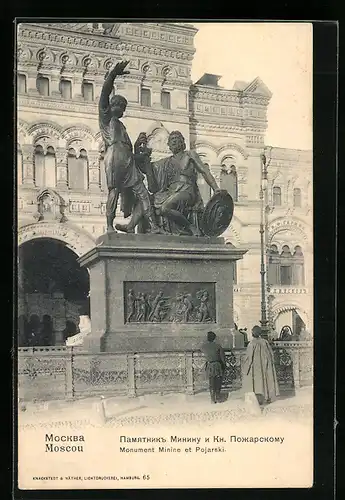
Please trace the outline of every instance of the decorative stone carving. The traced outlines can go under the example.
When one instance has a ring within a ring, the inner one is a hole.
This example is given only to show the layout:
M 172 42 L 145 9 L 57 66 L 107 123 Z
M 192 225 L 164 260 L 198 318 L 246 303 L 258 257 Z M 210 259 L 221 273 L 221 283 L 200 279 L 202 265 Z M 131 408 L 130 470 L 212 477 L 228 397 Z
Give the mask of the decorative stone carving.
M 23 26 L 19 27 L 18 34 L 19 40 L 30 40 L 31 43 L 33 39 L 55 44 L 54 46 L 68 47 L 72 46 L 81 48 L 90 47 L 96 50 L 101 50 L 118 54 L 119 51 L 124 50 L 118 42 L 112 41 L 108 38 L 100 39 L 98 37 L 94 39 L 87 28 L 83 29 L 79 26 L 83 24 L 78 22 L 78 26 L 74 29 L 70 28 L 62 28 L 74 31 L 80 31 L 80 34 L 64 33 L 62 34 L 49 30 L 49 25 L 39 25 Z M 184 50 L 179 51 L 156 47 L 154 55 L 160 58 L 187 61 L 189 65 L 193 57 L 194 50 L 192 44 L 193 37 L 181 37 L 180 40 L 188 40 L 188 44 L 181 42 L 177 42 L 177 37 L 175 43 L 180 43 Z M 123 44 L 126 52 L 148 53 L 152 46 L 151 41 L 148 41 L 147 45 L 133 41 L 129 41 Z M 150 31 L 151 35 L 149 38 L 155 39 L 159 38 L 160 31 L 156 30 L 152 32 Z M 139 40 L 145 40 L 142 36 Z M 62 25 L 59 25 L 59 31 L 61 28 Z M 191 48 L 187 48 L 189 44 Z
M 99 66 L 97 60 L 92 54 L 88 54 L 88 55 L 83 57 L 81 62 L 84 72 L 84 74 L 89 73 L 97 73 L 98 67 Z
M 173 322 L 186 323 L 215 322 L 215 289 L 213 283 L 141 282 L 124 282 L 124 289 L 125 323 L 135 322 L 136 323 L 166 323 Z
M 272 241 L 276 234 L 282 231 L 287 230 L 292 230 L 294 234 L 299 234 L 304 241 L 308 242 L 308 237 L 306 233 L 306 229 L 305 225 L 301 222 L 297 220 L 284 218 L 278 218 L 269 225 L 269 240 Z
M 45 47 L 46 48 L 39 49 L 36 53 L 36 58 L 38 62 L 37 70 L 44 69 L 51 69 L 55 67 L 55 58 L 53 53 L 49 48 Z
M 84 148 L 88 150 L 92 147 L 95 140 L 92 131 L 88 127 L 84 125 L 74 126 L 68 128 L 64 130 L 62 134 L 62 138 L 66 140 L 66 144 L 67 148 L 70 147 L 76 147 L 80 149 Z M 71 145 L 74 144 L 74 146 Z
M 33 145 L 41 138 L 48 138 L 55 139 L 57 142 L 61 137 L 62 130 L 60 126 L 54 123 L 50 122 L 43 122 L 39 123 L 32 124 L 28 129 L 28 133 L 32 138 Z
M 23 177 L 23 184 L 32 185 L 34 185 L 34 169 L 33 162 L 34 146 L 32 145 L 25 144 L 23 145 L 22 146 L 22 155 Z
M 45 189 L 40 192 L 37 198 L 37 205 L 38 209 L 37 213 L 35 217 L 38 221 L 49 220 L 55 220 L 59 222 L 65 222 L 66 218 L 64 214 L 65 206 L 64 200 L 59 194 L 54 191 L 50 189 Z
M 91 190 L 95 191 L 100 189 L 100 155 L 99 151 L 90 151 L 88 155 L 89 167 L 89 185 Z
M 65 223 L 63 224 L 56 222 L 50 222 L 44 221 L 27 225 L 20 228 L 18 232 L 18 245 L 22 244 L 26 241 L 43 237 L 54 238 L 64 242 L 66 246 L 76 253 L 79 256 L 94 248 L 95 244 L 93 238 L 78 228 L 74 228 Z
M 26 46 L 22 44 L 19 44 L 18 47 L 17 52 L 17 56 L 20 62 L 24 62 L 29 61 L 32 57 L 32 51 Z
M 67 175 L 67 153 L 66 149 L 62 148 L 57 148 L 55 154 L 56 158 L 57 178 L 57 186 L 61 188 L 66 187 L 67 187 L 68 180 Z

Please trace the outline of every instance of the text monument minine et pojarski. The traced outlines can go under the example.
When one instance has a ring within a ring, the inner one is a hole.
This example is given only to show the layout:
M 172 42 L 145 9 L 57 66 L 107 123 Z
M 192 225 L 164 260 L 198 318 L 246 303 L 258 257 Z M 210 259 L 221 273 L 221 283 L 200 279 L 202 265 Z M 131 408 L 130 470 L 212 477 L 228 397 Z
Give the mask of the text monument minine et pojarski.
M 106 211 L 107 232 L 97 240 L 96 246 L 79 259 L 80 265 L 88 267 L 90 274 L 90 297 L 92 332 L 85 338 L 84 348 L 94 351 L 146 351 L 185 350 L 198 348 L 208 330 L 212 327 L 225 347 L 243 347 L 243 337 L 234 330 L 233 311 L 233 264 L 247 252 L 226 244 L 220 236 L 228 227 L 232 219 L 234 207 L 232 198 L 228 192 L 220 189 L 209 169 L 194 150 L 187 151 L 183 135 L 178 131 L 172 131 L 167 139 L 172 155 L 153 163 L 145 134 L 141 133 L 133 145 L 121 120 L 128 104 L 125 98 L 117 94 L 110 96 L 113 90 L 115 77 L 129 73 L 125 70 L 128 61 L 117 63 L 106 76 L 99 102 L 99 122 L 105 149 L 104 160 L 108 191 Z M 215 194 L 204 207 L 197 183 L 197 175 L 202 175 Z M 113 225 L 119 200 L 125 218 L 130 217 L 127 225 L 119 224 Z

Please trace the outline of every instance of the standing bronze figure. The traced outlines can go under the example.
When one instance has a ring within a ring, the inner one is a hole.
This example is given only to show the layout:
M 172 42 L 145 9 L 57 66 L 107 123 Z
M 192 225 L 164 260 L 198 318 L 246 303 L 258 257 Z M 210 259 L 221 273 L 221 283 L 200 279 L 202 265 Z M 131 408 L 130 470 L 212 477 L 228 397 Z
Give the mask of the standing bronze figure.
M 129 61 L 124 61 L 116 64 L 105 79 L 99 101 L 99 124 L 105 149 L 104 161 L 108 191 L 108 198 L 106 207 L 107 227 L 108 232 L 115 231 L 113 224 L 115 217 L 119 194 L 121 194 L 124 217 L 131 215 L 135 206 L 138 205 L 152 232 L 160 232 L 151 214 L 151 206 L 148 192 L 143 182 L 144 175 L 136 167 L 132 144 L 125 127 L 120 120 L 127 108 L 127 101 L 123 96 L 116 94 L 109 99 L 110 95 L 114 89 L 114 81 L 117 76 L 129 74 L 125 69 Z

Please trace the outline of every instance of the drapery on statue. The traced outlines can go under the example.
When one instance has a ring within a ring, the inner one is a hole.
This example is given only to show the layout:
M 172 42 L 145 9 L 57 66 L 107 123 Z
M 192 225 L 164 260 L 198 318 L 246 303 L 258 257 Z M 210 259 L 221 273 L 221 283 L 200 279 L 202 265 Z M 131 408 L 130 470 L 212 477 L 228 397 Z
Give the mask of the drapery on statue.
M 104 161 L 108 191 L 108 197 L 106 206 L 107 232 L 115 231 L 113 225 L 119 196 L 121 192 L 122 208 L 125 217 L 129 216 L 136 207 L 140 207 L 141 215 L 152 232 L 160 232 L 152 215 L 152 209 L 148 192 L 143 182 L 144 175 L 137 169 L 131 141 L 123 124 L 120 120 L 127 108 L 127 101 L 123 96 L 116 94 L 109 99 L 110 95 L 113 90 L 115 77 L 130 73 L 125 69 L 129 61 L 123 61 L 116 64 L 109 72 L 104 82 L 99 101 L 99 125 L 105 149 Z
M 173 155 L 155 162 L 151 162 L 150 157 L 151 150 L 147 148 L 147 139 L 144 133 L 140 134 L 134 146 L 135 156 L 139 169 L 147 175 L 148 188 L 151 193 L 151 202 L 157 215 L 168 220 L 172 227 L 168 232 L 189 235 L 200 235 L 200 230 L 187 215 L 193 210 L 203 209 L 203 203 L 197 183 L 198 172 L 202 175 L 207 183 L 215 193 L 224 193 L 218 186 L 208 167 L 202 162 L 196 151 L 187 151 L 183 135 L 178 131 L 174 131 L 169 134 L 168 144 Z M 131 222 L 127 225 L 116 225 L 118 229 L 125 232 L 134 232 L 134 227 L 140 222 L 145 232 L 148 223 L 144 220 L 144 213 L 141 205 L 136 205 Z M 231 206 L 231 213 L 229 223 L 231 219 L 233 206 Z

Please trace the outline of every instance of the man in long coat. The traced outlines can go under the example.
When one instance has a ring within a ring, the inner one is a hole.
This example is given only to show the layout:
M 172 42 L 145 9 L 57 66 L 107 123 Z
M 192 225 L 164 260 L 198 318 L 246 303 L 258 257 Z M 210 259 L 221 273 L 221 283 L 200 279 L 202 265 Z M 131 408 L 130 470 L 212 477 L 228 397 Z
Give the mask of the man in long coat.
M 247 347 L 243 368 L 243 388 L 246 393 L 255 393 L 259 403 L 260 404 L 273 402 L 280 394 L 274 362 L 274 354 L 269 342 L 261 337 L 261 328 L 255 325 L 252 330 L 252 338 Z

